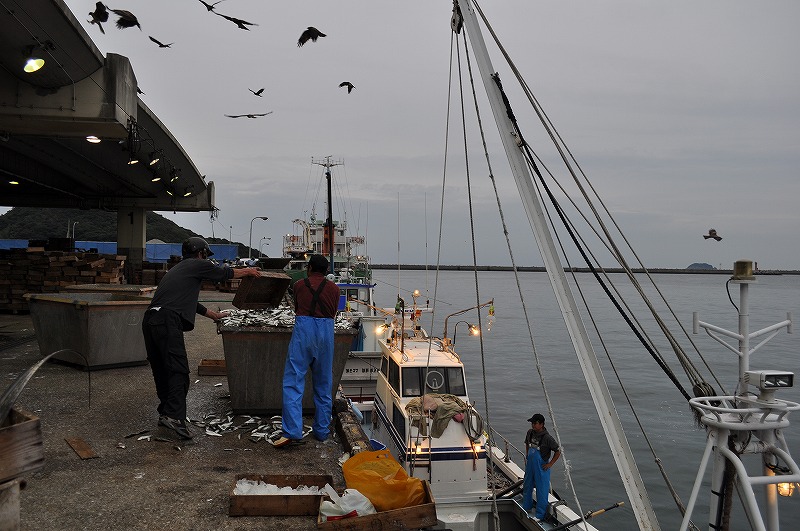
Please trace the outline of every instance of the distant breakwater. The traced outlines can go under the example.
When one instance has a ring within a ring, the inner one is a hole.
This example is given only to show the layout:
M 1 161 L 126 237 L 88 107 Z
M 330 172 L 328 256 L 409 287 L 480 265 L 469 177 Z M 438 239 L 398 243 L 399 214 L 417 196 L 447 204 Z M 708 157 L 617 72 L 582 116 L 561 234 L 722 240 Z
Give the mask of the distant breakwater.
M 725 269 L 694 269 L 662 268 L 651 268 L 646 270 L 639 268 L 632 269 L 636 273 L 667 274 L 709 274 L 732 275 L 733 271 Z M 469 265 L 440 265 L 438 269 L 449 271 L 513 271 L 512 266 L 482 265 L 475 266 Z M 419 264 L 386 264 L 371 264 L 372 269 L 390 270 L 394 269 L 407 270 L 435 270 L 437 266 Z M 754 272 L 755 275 L 799 275 L 800 271 L 796 270 L 763 270 Z M 542 266 L 518 266 L 516 270 L 526 272 L 544 272 L 547 270 Z M 584 267 L 574 267 L 563 269 L 567 272 L 584 273 L 591 273 L 591 269 Z M 624 273 L 623 268 L 604 268 L 605 273 Z

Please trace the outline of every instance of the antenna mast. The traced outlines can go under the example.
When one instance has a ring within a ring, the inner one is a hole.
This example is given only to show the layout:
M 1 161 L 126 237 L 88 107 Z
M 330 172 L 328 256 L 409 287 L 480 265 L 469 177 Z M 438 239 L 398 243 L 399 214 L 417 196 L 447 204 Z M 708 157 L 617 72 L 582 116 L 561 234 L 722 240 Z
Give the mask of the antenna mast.
M 330 167 L 331 168 L 345 163 L 341 160 L 333 162 L 331 154 L 320 160 L 312 160 L 312 164 L 319 165 L 325 167 L 325 174 L 327 182 L 327 201 L 328 205 L 327 212 L 327 216 L 324 233 L 323 246 L 323 255 L 327 251 L 329 255 L 329 265 L 331 274 L 335 274 L 334 263 L 334 235 L 332 213 L 332 180 Z

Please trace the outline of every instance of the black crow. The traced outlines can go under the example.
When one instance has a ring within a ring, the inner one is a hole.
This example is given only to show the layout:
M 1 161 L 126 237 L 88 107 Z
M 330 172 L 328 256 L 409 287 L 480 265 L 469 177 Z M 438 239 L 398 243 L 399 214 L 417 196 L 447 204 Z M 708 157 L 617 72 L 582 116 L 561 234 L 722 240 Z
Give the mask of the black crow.
M 252 23 L 233 17 L 225 15 L 220 13 L 214 12 L 216 14 L 234 23 L 241 29 L 245 30 L 249 30 L 248 25 L 257 26 L 259 24 Z
M 340 82 L 339 87 L 347 87 L 348 94 L 355 88 L 353 84 L 348 81 L 345 81 L 341 83 Z
M 100 30 L 103 35 L 105 33 L 101 23 L 108 21 L 109 15 L 108 8 L 101 2 L 96 2 L 96 6 L 94 11 L 89 13 L 90 19 L 88 22 L 91 24 L 97 24 Z
M 173 43 L 165 44 L 159 41 L 151 36 L 149 36 L 149 39 L 153 42 L 157 44 L 160 48 L 170 48 Z
M 326 34 L 321 33 L 319 30 L 313 27 L 309 27 L 303 31 L 298 41 L 298 47 L 301 47 L 309 40 L 316 42 L 319 37 L 326 37 Z
M 118 29 L 122 29 L 137 26 L 141 31 L 141 27 L 136 16 L 127 10 L 123 10 L 111 9 L 112 12 L 119 16 L 116 25 Z
M 711 238 L 717 240 L 715 241 L 719 241 L 723 238 L 722 237 L 717 235 L 717 232 L 714 228 L 710 229 L 707 235 L 703 235 L 703 239 L 707 239 Z
M 220 0 L 211 4 L 208 3 L 203 0 L 199 0 L 206 8 L 209 12 L 214 11 L 214 7 L 218 4 L 225 0 Z
M 256 91 L 252 91 L 254 90 L 248 88 L 248 90 L 254 94 L 255 95 L 261 97 L 263 97 L 262 93 L 266 89 L 262 88 Z
M 245 117 L 250 118 L 255 118 L 268 115 L 272 113 L 274 111 L 270 111 L 266 113 L 257 114 L 253 114 L 231 115 L 225 115 L 226 117 L 235 118 Z

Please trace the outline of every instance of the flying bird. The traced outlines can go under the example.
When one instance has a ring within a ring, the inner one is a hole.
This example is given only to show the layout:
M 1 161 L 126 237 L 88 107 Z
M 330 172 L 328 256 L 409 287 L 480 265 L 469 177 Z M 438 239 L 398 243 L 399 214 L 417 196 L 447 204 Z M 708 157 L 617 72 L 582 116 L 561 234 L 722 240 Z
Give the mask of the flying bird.
M 119 29 L 123 29 L 135 26 L 137 26 L 141 31 L 141 27 L 136 16 L 127 10 L 123 10 L 111 9 L 112 12 L 119 16 L 115 26 Z
M 717 235 L 717 231 L 716 230 L 712 228 L 713 229 L 709 229 L 708 234 L 703 236 L 704 239 L 708 239 L 711 238 L 717 241 L 721 241 L 722 237 Z
M 89 13 L 90 19 L 88 22 L 91 24 L 97 24 L 102 34 L 106 34 L 104 30 L 101 23 L 108 21 L 109 15 L 108 8 L 101 2 L 96 2 L 96 6 L 94 11 Z
M 215 11 L 214 13 L 234 23 L 241 29 L 250 31 L 247 26 L 257 26 L 258 24 L 253 23 L 240 19 L 222 14 Z
M 326 34 L 321 33 L 319 30 L 314 27 L 309 27 L 303 31 L 298 41 L 298 47 L 301 47 L 309 40 L 316 42 L 319 37 L 326 37 Z
M 208 3 L 203 0 L 199 0 L 206 8 L 209 12 L 214 11 L 215 6 L 225 0 L 220 0 L 211 4 Z
M 151 36 L 149 36 L 149 39 L 153 42 L 157 44 L 160 48 L 170 48 L 173 43 L 165 44 L 163 43 Z
M 254 119 L 258 117 L 265 116 L 270 114 L 274 111 L 270 111 L 266 113 L 257 114 L 253 113 L 253 114 L 231 115 L 225 115 L 226 117 L 235 118 L 245 117 L 249 118 Z
M 348 81 L 345 81 L 341 83 L 340 82 L 339 87 L 347 87 L 348 94 L 355 88 L 353 84 Z
M 252 91 L 254 90 L 248 88 L 248 90 L 258 97 L 263 97 L 262 93 L 266 89 L 262 88 L 256 91 Z

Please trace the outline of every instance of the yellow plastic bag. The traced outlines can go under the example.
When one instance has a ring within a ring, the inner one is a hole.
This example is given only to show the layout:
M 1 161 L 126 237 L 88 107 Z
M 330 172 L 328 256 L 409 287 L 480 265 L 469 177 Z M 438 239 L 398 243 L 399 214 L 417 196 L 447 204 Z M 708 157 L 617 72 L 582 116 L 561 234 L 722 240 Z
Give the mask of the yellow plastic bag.
M 388 450 L 375 451 L 358 453 L 346 461 L 343 466 L 343 472 L 347 488 L 356 489 L 367 497 L 378 512 L 419 505 L 425 502 L 425 493 L 420 479 L 409 476 Z

